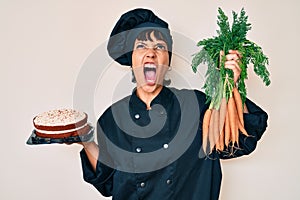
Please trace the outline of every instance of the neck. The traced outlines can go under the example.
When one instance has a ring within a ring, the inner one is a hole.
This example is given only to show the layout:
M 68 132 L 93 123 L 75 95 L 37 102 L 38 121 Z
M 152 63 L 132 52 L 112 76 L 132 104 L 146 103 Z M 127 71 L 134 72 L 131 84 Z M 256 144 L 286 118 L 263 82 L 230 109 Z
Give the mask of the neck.
M 146 104 L 147 108 L 147 110 L 150 110 L 151 108 L 151 103 L 154 98 L 159 94 L 163 87 L 162 86 L 158 86 L 155 90 L 151 92 L 147 92 L 145 91 L 141 88 L 137 88 L 136 93 L 139 98 Z

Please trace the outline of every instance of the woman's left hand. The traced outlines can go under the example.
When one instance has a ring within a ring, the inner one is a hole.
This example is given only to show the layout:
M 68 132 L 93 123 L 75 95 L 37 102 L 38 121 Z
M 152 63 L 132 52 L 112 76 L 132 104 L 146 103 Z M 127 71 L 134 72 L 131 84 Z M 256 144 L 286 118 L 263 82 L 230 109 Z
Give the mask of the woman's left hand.
M 230 69 L 233 71 L 234 77 L 234 84 L 235 82 L 235 85 L 239 78 L 241 73 L 241 69 L 239 65 L 240 61 L 241 55 L 237 50 L 229 50 L 229 53 L 226 55 L 225 68 Z M 221 51 L 221 55 L 224 55 L 223 51 L 222 53 Z

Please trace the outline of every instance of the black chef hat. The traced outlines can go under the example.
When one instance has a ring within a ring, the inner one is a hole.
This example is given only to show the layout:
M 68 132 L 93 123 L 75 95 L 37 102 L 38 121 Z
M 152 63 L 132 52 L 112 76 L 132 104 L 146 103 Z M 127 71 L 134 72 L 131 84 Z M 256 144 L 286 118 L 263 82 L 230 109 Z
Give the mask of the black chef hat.
M 169 64 L 171 60 L 173 40 L 168 27 L 168 23 L 164 21 L 155 15 L 152 11 L 147 9 L 138 8 L 127 12 L 123 14 L 117 22 L 111 33 L 108 43 L 107 48 L 109 54 L 114 60 L 123 65 L 131 66 L 132 62 L 132 53 L 134 42 L 139 33 L 145 30 L 152 29 L 160 31 L 166 40 L 168 46 L 169 56 Z

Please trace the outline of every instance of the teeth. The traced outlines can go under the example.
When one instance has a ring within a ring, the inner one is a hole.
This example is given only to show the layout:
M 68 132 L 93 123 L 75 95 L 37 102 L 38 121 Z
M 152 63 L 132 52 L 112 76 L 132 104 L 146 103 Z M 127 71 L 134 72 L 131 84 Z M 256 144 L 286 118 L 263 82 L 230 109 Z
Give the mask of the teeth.
M 156 66 L 156 65 L 148 63 L 143 66 L 149 68 L 154 68 L 155 70 Z

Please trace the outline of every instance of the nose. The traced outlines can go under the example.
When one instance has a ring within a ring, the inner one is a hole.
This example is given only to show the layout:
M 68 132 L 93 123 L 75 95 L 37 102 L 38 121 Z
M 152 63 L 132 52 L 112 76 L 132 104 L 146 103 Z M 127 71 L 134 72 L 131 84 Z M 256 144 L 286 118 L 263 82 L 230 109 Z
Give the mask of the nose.
M 154 58 L 156 54 L 155 55 L 155 50 L 152 48 L 147 48 L 146 56 L 149 58 Z

